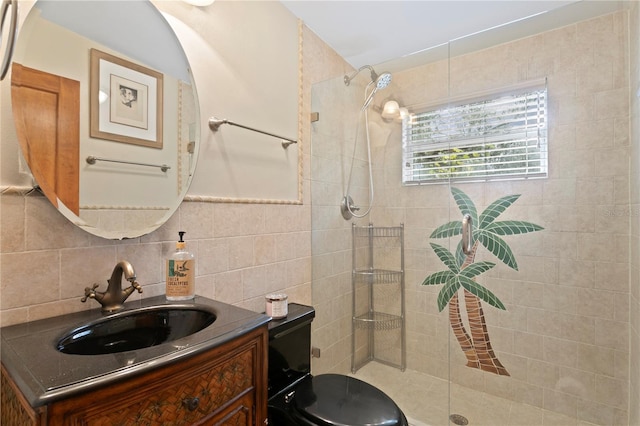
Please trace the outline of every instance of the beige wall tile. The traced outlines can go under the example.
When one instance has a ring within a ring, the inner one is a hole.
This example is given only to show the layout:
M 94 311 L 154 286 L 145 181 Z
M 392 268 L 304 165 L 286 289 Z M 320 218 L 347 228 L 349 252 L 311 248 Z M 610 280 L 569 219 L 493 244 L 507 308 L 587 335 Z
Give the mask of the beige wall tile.
M 264 217 L 264 206 L 260 205 L 226 204 L 216 205 L 216 211 L 214 217 L 214 235 L 217 237 L 222 237 L 252 235 L 263 233 L 265 228 Z
M 28 321 L 33 321 L 78 312 L 89 309 L 95 309 L 97 305 L 92 305 L 89 303 L 84 304 L 80 302 L 80 298 L 68 299 L 33 305 L 28 308 Z
M 605 348 L 593 345 L 578 344 L 578 351 L 577 368 L 585 371 L 608 376 L 613 376 L 615 367 L 615 351 L 609 348 Z
M 543 359 L 543 335 L 521 332 L 514 334 L 514 353 L 529 358 L 541 360 Z
M 243 282 L 242 271 L 231 271 L 229 272 L 222 273 L 215 275 L 215 299 L 226 303 L 237 304 L 243 300 Z
M 564 367 L 560 367 L 560 378 L 556 385 L 556 390 L 567 394 L 576 396 L 580 399 L 593 400 L 595 396 L 596 388 L 596 376 L 595 374 L 572 368 Z
M 559 285 L 569 286 L 591 288 L 595 287 L 596 275 L 595 277 L 596 267 L 595 262 L 589 261 L 579 261 L 571 259 L 560 259 L 559 264 Z
M 26 210 L 24 227 L 26 231 L 25 240 L 27 250 L 59 249 L 60 248 L 83 247 L 89 246 L 95 240 L 101 240 L 97 237 L 94 237 L 75 226 L 58 212 L 49 202 L 46 198 L 42 197 L 25 197 L 26 206 Z M 53 230 L 57 232 L 50 232 Z
M 615 262 L 628 258 L 628 237 L 622 234 L 612 235 L 605 233 L 578 233 L 577 236 L 578 251 L 577 256 L 580 260 L 604 261 Z
M 600 319 L 596 319 L 595 324 L 595 342 L 597 345 L 618 350 L 625 351 L 629 350 L 628 334 L 629 330 L 628 323 L 616 321 Z
M 628 388 L 626 385 L 626 381 L 603 376 L 596 376 L 596 400 L 599 402 L 616 408 L 625 409 L 628 399 Z
M 606 205 L 614 203 L 614 179 L 610 177 L 590 177 L 586 178 L 581 178 L 576 180 L 576 204 L 580 206 L 583 205 Z
M 0 199 L 0 223 L 2 223 L 0 238 L 0 249 L 2 253 L 9 252 L 16 252 L 25 250 L 25 224 L 24 220 L 25 210 L 25 198 L 16 196 L 2 196 Z
M 214 276 L 210 275 L 196 277 L 196 283 L 195 281 L 196 289 L 196 294 L 202 296 L 210 298 L 215 298 L 216 291 L 215 290 L 215 285 Z
M 592 401 L 582 400 L 578 400 L 578 419 L 582 421 L 589 422 L 589 424 L 616 425 L 620 425 L 627 424 L 627 419 L 626 410 L 617 409 L 608 405 L 596 403 Z
M 60 267 L 60 253 L 55 250 L 43 251 L 0 254 L 0 292 L 2 296 L 0 304 L 3 310 L 50 302 L 60 299 L 60 278 L 62 277 Z
M 275 262 L 276 258 L 276 236 L 272 234 L 267 235 L 260 235 L 254 237 L 253 246 L 254 264 L 259 265 L 271 263 Z
M 578 342 L 551 337 L 544 337 L 544 360 L 551 363 L 561 366 L 571 367 L 575 367 L 577 363 L 577 354 Z
M 543 407 L 544 409 L 556 412 L 575 418 L 577 417 L 577 412 L 578 398 L 552 389 L 543 389 Z
M 561 205 L 565 204 L 572 205 L 576 203 L 577 195 L 579 193 L 580 189 L 577 179 L 571 178 L 564 179 L 546 180 L 543 183 L 543 203 L 546 205 Z
M 629 112 L 629 91 L 628 87 L 621 88 L 608 91 L 596 93 L 595 96 L 595 118 L 599 119 L 614 118 L 618 118 L 628 116 Z
M 629 269 L 628 264 L 623 263 L 623 259 L 619 259 L 619 262 L 595 262 L 595 287 L 598 288 L 621 292 L 625 292 L 629 291 Z
M 528 383 L 544 388 L 554 388 L 559 378 L 560 366 L 552 363 L 529 359 L 528 362 Z
M 229 271 L 229 239 L 215 239 L 213 240 L 198 240 L 198 256 L 197 267 L 198 275 L 214 274 L 217 273 Z
M 205 203 L 195 203 L 189 202 L 182 205 L 179 210 L 181 230 L 186 232 L 184 239 L 186 241 L 193 239 L 208 239 L 214 237 L 214 211 L 211 206 Z M 175 234 L 177 242 L 178 234 Z
M 113 269 L 118 262 L 117 253 L 117 249 L 114 245 L 105 247 L 86 248 L 76 249 L 69 249 L 61 251 L 61 256 L 60 263 L 63 274 L 60 285 L 60 297 L 64 299 L 73 297 L 79 300 L 84 294 L 85 287 L 90 287 L 94 284 L 100 284 L 97 290 L 101 291 L 105 291 L 107 287 L 107 280 L 110 279 Z
M 230 270 L 243 268 L 253 266 L 254 264 L 254 236 L 247 236 L 245 237 L 228 238 L 228 250 L 229 268 Z
M 577 305 L 577 314 L 585 316 L 609 319 L 614 319 L 615 315 L 615 301 L 614 296 L 616 295 L 612 292 L 594 289 L 580 289 L 576 299 L 580 301 Z

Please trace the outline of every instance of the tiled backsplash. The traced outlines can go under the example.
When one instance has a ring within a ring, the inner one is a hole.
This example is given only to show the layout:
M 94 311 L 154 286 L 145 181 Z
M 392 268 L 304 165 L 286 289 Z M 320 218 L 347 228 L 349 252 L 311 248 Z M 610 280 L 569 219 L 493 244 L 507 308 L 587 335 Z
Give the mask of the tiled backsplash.
M 264 294 L 284 290 L 294 301 L 311 304 L 309 206 L 222 204 L 185 202 L 171 219 L 157 231 L 136 239 L 121 241 L 111 241 L 92 236 L 72 225 L 52 207 L 46 198 L 38 196 L 2 196 L 2 262 L 0 271 L 2 326 L 97 307 L 96 303 L 90 300 L 85 304 L 79 302 L 86 287 L 98 282 L 103 290 L 114 266 L 120 258 L 131 261 L 145 293 L 131 297 L 148 297 L 164 293 L 164 260 L 174 248 L 178 230 L 185 230 L 188 247 L 197 257 L 196 285 L 198 294 L 258 311 L 264 310 Z

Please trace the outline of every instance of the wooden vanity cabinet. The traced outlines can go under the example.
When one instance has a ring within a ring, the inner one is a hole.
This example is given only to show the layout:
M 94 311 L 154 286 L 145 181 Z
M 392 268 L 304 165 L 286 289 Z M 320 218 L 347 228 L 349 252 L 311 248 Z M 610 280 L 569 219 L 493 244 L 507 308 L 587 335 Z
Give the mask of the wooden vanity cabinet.
M 267 363 L 268 333 L 266 325 L 225 344 L 176 363 L 88 392 L 34 410 L 30 407 L 15 407 L 15 400 L 12 405 L 12 410 L 21 408 L 27 414 L 19 424 L 80 425 L 244 425 L 250 426 L 263 425 L 267 417 Z M 14 390 L 13 384 L 7 382 L 3 368 L 3 392 L 8 384 Z M 3 393 L 2 402 L 3 426 L 5 421 L 5 397 Z M 16 400 L 21 401 L 21 395 L 16 394 Z

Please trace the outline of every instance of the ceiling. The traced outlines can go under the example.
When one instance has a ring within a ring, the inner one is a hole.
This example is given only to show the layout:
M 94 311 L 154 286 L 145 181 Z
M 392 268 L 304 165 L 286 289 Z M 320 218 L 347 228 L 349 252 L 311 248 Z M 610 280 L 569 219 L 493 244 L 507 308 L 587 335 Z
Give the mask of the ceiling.
M 466 46 L 465 50 L 474 50 L 515 39 L 617 10 L 624 6 L 624 1 L 566 0 L 513 0 L 509 1 L 469 0 L 403 0 L 387 1 L 365 0 L 346 1 L 336 0 L 282 0 L 283 4 L 308 27 L 356 69 L 364 65 L 385 64 L 385 69 L 391 72 L 416 66 L 428 61 L 429 53 L 450 41 L 455 40 L 455 46 Z

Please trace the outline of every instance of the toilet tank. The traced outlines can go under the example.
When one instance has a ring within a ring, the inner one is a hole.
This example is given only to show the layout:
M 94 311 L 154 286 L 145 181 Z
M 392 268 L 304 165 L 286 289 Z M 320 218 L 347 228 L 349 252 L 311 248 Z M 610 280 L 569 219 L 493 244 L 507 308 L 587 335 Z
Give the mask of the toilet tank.
M 316 315 L 313 307 L 294 303 L 289 303 L 288 308 L 288 314 L 285 318 L 272 320 L 269 324 L 269 357 L 268 382 L 269 398 L 279 393 L 309 374 L 311 370 L 311 323 Z

